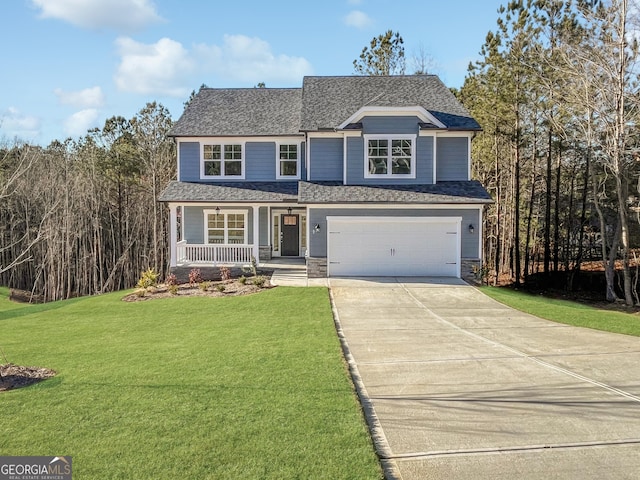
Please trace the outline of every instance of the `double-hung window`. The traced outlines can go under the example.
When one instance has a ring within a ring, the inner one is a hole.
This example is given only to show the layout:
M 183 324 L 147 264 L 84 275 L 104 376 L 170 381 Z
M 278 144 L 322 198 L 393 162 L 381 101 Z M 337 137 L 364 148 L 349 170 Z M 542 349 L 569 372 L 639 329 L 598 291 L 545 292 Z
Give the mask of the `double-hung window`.
M 244 178 L 243 144 L 236 144 L 230 143 L 228 144 L 203 144 L 201 158 L 202 158 L 201 171 L 202 178 Z
M 228 245 L 239 244 L 247 244 L 246 212 L 228 211 L 217 211 L 207 210 L 205 213 L 205 235 L 207 244 L 224 244 Z
M 415 178 L 416 172 L 415 145 L 416 138 L 415 135 L 394 135 L 390 136 L 368 135 L 364 135 L 365 149 L 365 167 L 364 174 L 365 178 Z
M 300 144 L 286 144 L 282 143 L 277 145 L 277 163 L 276 168 L 277 170 L 276 179 L 300 179 Z

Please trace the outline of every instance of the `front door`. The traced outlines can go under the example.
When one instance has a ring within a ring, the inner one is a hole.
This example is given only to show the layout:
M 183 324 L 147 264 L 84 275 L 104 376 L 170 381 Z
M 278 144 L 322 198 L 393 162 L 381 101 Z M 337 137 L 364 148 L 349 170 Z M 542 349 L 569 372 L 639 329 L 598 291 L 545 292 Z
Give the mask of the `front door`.
M 299 215 L 281 215 L 281 256 L 299 256 Z

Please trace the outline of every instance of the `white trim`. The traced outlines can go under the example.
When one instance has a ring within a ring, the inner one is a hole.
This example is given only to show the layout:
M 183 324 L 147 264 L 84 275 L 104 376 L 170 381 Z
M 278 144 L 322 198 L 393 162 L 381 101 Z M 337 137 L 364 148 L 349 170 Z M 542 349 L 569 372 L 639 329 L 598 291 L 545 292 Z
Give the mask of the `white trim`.
M 271 252 L 272 256 L 277 257 L 281 256 L 280 242 L 281 230 L 280 220 L 281 210 L 277 208 L 271 208 L 270 211 L 269 223 L 271 227 L 270 230 L 269 244 L 271 247 Z M 273 237 L 275 234 L 275 218 L 278 218 L 278 236 L 276 240 L 278 243 L 276 251 Z
M 417 139 L 415 134 L 386 134 L 382 135 L 376 134 L 363 134 L 364 142 L 363 148 L 364 152 L 363 167 L 364 165 L 364 179 L 416 179 L 416 147 Z M 411 140 L 411 172 L 408 174 L 392 174 L 392 149 L 391 142 L 394 140 L 407 140 Z M 368 143 L 371 140 L 387 140 L 389 143 L 388 147 L 387 170 L 387 174 L 373 174 L 369 173 Z
M 434 135 L 433 138 L 432 146 L 433 150 L 432 154 L 433 162 L 432 183 L 435 185 L 437 182 L 437 136 Z
M 435 132 L 437 136 L 442 137 L 467 137 L 472 138 L 473 136 L 473 132 L 465 131 L 438 131 L 436 132 Z
M 471 169 L 472 165 L 471 156 L 471 149 L 472 145 L 471 144 L 472 140 L 472 136 L 469 136 L 468 141 L 467 147 L 468 151 L 467 163 L 468 167 L 468 173 L 467 180 L 471 180 L 472 173 Z
M 282 228 L 281 215 L 288 215 L 288 207 L 279 206 L 271 209 L 269 220 L 270 232 L 269 243 L 273 257 L 281 257 L 282 248 L 279 241 L 282 234 Z M 304 207 L 292 207 L 291 215 L 298 215 L 299 219 L 298 224 L 298 257 L 306 256 L 306 252 L 308 251 L 309 235 L 308 226 L 308 210 Z M 273 240 L 273 226 L 275 218 L 278 218 L 279 234 L 277 239 L 279 243 L 277 253 L 274 249 Z M 303 216 L 306 220 L 307 228 L 306 237 L 307 245 L 303 246 L 302 243 L 302 220 Z
M 294 143 L 303 141 L 303 135 L 301 134 L 298 136 L 247 136 L 210 136 L 184 137 L 176 138 L 177 143 L 211 143 L 215 144 L 224 143 L 258 143 L 271 142 Z
M 168 206 L 170 211 L 169 218 L 170 246 L 170 267 L 177 267 L 177 211 L 178 205 L 172 203 Z
M 291 142 L 279 141 L 275 143 L 275 156 L 276 180 L 301 180 L 301 142 Z M 296 169 L 297 173 L 295 176 L 291 175 L 280 175 L 280 164 L 281 160 L 279 155 L 280 145 L 295 145 L 297 149 Z
M 180 176 L 181 169 L 181 167 L 180 142 L 176 139 L 174 137 L 174 141 L 176 145 L 176 179 L 177 181 L 181 181 L 181 174 Z
M 395 107 L 365 106 L 360 109 L 341 124 L 338 127 L 338 129 L 343 129 L 348 125 L 356 122 L 366 116 L 403 116 L 414 115 L 421 119 L 424 123 L 431 123 L 442 129 L 446 129 L 445 125 L 429 112 L 421 106 Z
M 309 138 L 341 138 L 344 136 L 344 132 L 330 131 L 316 131 L 312 132 L 307 132 L 308 139 Z
M 425 137 L 434 136 L 440 133 L 444 133 L 448 131 L 444 130 L 438 129 L 420 129 L 418 133 L 419 138 L 420 137 Z
M 362 137 L 363 134 L 361 130 L 346 130 L 342 132 L 344 136 L 344 137 L 353 138 L 357 138 Z
M 203 244 L 208 245 L 218 245 L 216 244 L 209 243 L 208 234 L 208 216 L 211 214 L 220 214 L 224 215 L 224 240 L 223 245 L 228 245 L 228 231 L 227 214 L 242 214 L 244 217 L 244 235 L 243 244 L 237 244 L 240 245 L 249 245 L 248 240 L 248 224 L 247 219 L 249 210 L 231 209 L 222 209 L 218 212 L 214 209 L 203 209 L 204 224 L 203 237 Z M 260 207 L 253 206 L 253 208 L 258 208 Z M 255 238 L 255 231 L 254 236 Z
M 211 139 L 210 141 L 200 142 L 199 145 L 199 152 L 200 180 L 245 180 L 246 153 L 246 142 L 233 142 L 229 141 L 225 142 L 220 142 L 215 139 Z M 224 146 L 241 145 L 241 160 L 229 160 L 234 162 L 241 161 L 241 175 L 224 175 L 224 165 L 226 161 L 224 158 Z M 220 169 L 221 175 L 205 175 L 205 161 L 213 161 L 204 159 L 204 146 L 220 146 Z
M 354 208 L 363 209 L 456 209 L 473 209 L 482 208 L 485 204 L 472 203 L 458 204 L 441 203 L 433 204 L 416 204 L 412 203 L 402 204 L 396 204 L 382 203 L 378 204 L 364 203 L 323 204 L 321 203 L 295 203 L 294 209 L 350 209 Z M 235 209 L 247 209 L 253 206 L 259 206 L 270 207 L 273 209 L 283 209 L 286 211 L 285 203 L 281 202 L 275 203 L 263 202 L 265 203 L 224 203 L 211 201 L 209 202 L 184 202 L 182 203 L 172 202 L 168 205 L 174 204 L 184 207 L 212 207 L 219 206 L 223 208 L 231 207 Z
M 484 263 L 483 254 L 484 239 L 483 230 L 483 207 L 478 207 L 478 224 L 477 228 L 478 234 L 478 257 L 482 263 Z
M 310 150 L 308 134 L 305 134 L 305 180 L 309 182 L 310 174 Z
M 371 210 L 378 209 L 386 210 L 397 209 L 424 210 L 431 209 L 435 210 L 458 209 L 463 209 L 465 210 L 483 208 L 477 204 L 390 204 L 386 203 L 380 204 L 355 204 L 305 204 L 308 210 L 321 209 L 359 209 L 357 210 L 367 209 Z
M 260 249 L 259 223 L 259 206 L 252 206 L 253 224 L 253 256 L 257 265 L 260 265 L 259 249 Z M 248 231 L 246 219 L 245 222 L 245 242 L 248 235 L 246 231 L 247 229 Z
M 348 163 L 347 150 L 347 136 L 344 136 L 343 141 L 343 184 L 347 186 L 347 167 Z
M 458 216 L 444 217 L 435 217 L 431 216 L 427 217 L 388 217 L 383 215 L 373 216 L 363 216 L 326 216 L 327 225 L 329 225 L 329 221 L 353 223 L 370 223 L 376 220 L 381 220 L 381 223 L 452 223 L 457 222 L 461 224 L 462 217 Z

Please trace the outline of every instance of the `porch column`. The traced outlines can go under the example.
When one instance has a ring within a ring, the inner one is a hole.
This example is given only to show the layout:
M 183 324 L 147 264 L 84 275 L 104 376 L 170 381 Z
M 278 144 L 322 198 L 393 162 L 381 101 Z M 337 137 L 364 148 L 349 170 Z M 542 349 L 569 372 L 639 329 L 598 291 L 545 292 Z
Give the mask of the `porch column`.
M 259 230 L 259 206 L 253 206 L 253 250 L 252 254 L 256 261 L 256 265 L 260 265 L 259 250 L 259 237 L 260 239 Z
M 170 267 L 177 267 L 177 204 L 169 204 L 170 216 L 169 224 L 170 238 L 170 250 L 169 254 L 170 258 Z

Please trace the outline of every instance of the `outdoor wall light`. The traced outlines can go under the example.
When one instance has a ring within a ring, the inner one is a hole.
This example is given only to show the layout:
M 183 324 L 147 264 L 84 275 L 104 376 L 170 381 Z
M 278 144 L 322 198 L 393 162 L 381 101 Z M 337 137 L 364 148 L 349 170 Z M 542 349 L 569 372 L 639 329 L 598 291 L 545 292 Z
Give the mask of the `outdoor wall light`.
M 288 215 L 291 215 L 292 211 L 292 208 L 290 207 L 287 208 Z
M 313 232 L 314 234 L 320 232 L 320 225 L 321 224 L 317 223 L 314 225 Z
M 220 212 L 220 208 L 218 205 L 215 209 L 216 214 L 219 214 Z
M 470 234 L 473 234 L 475 229 L 473 225 L 474 224 L 469 224 L 468 229 Z

